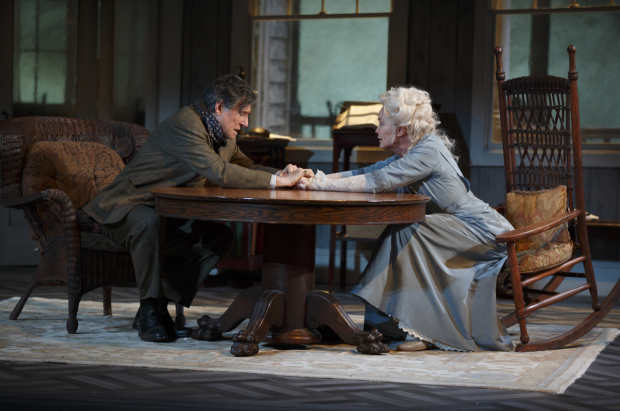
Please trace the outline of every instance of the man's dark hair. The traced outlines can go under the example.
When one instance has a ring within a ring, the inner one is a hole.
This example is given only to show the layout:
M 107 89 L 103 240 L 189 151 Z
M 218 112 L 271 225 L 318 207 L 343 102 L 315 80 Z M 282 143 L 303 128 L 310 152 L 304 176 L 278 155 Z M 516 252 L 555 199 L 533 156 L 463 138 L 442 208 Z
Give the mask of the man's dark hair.
M 222 101 L 225 109 L 230 110 L 236 107 L 243 108 L 256 102 L 256 93 L 251 86 L 235 75 L 231 74 L 227 74 L 219 77 L 208 84 L 203 94 L 203 101 L 210 112 L 215 112 L 215 105 L 218 101 Z

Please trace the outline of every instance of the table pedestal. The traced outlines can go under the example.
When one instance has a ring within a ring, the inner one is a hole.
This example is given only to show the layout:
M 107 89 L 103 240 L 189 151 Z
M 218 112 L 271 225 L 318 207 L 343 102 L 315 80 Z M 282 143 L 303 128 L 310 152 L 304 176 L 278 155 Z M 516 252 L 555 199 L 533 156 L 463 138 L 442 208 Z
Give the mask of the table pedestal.
M 262 287 L 254 287 L 241 292 L 224 314 L 216 320 L 204 315 L 198 322 L 199 328 L 193 331 L 192 338 L 210 341 L 221 339 L 222 333 L 235 329 L 245 318 L 250 318 L 247 329 L 234 334 L 231 353 L 236 356 L 247 356 L 256 354 L 259 350 L 259 343 L 264 341 L 281 344 L 308 344 L 321 342 L 321 335 L 315 330 L 321 326 L 328 326 L 348 344 L 357 345 L 358 351 L 367 354 L 378 354 L 390 351 L 381 341 L 383 336 L 376 330 L 367 333 L 356 326 L 338 301 L 330 295 L 322 292 L 314 291 L 315 225 L 294 225 L 270 224 L 265 226 L 264 262 Z

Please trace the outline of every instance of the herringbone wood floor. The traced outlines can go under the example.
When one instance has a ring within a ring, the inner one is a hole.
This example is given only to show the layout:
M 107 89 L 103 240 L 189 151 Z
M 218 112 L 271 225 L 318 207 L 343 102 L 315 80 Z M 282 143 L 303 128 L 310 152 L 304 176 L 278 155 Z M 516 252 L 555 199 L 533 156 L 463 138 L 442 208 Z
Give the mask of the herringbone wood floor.
M 109 409 L 162 410 L 187 409 L 216 410 L 299 410 L 310 409 L 333 410 L 395 410 L 406 409 L 429 410 L 551 410 L 620 409 L 620 337 L 604 350 L 585 374 L 562 395 L 555 395 L 516 391 L 449 387 L 308 378 L 297 378 L 243 374 L 95 366 L 42 363 L 35 364 L 16 361 L 0 363 L 0 410 L 98 410 Z M 20 295 L 26 287 L 34 270 L 33 268 L 0 268 L 0 299 Z M 224 287 L 200 290 L 195 305 L 227 305 L 239 290 Z M 569 313 L 571 309 L 584 307 L 566 305 L 538 318 L 542 323 L 551 320 L 568 323 L 575 321 Z M 66 298 L 66 287 L 36 289 L 33 295 L 50 298 Z M 113 301 L 137 301 L 137 290 L 115 288 L 113 292 Z M 346 293 L 336 295 L 350 312 L 362 313 L 362 307 Z M 602 325 L 617 327 L 620 323 L 619 315 L 616 308 Z M 101 292 L 95 291 L 84 299 L 101 300 Z

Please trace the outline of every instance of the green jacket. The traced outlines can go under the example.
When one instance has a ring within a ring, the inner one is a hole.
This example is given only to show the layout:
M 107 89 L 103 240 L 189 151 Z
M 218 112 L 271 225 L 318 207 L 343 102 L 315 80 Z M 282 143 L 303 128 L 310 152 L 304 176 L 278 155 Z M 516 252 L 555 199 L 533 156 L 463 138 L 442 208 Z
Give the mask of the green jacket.
M 240 151 L 234 140 L 227 140 L 227 147 L 221 147 L 218 152 L 214 151 L 212 142 L 199 116 L 190 106 L 182 108 L 159 125 L 148 138 L 138 154 L 121 172 L 113 182 L 100 191 L 96 197 L 82 209 L 99 223 L 112 224 L 121 221 L 136 205 L 145 205 L 154 207 L 155 203 L 151 190 L 155 188 L 180 186 L 201 187 L 208 181 L 217 185 L 230 188 L 269 188 L 272 174 L 279 171 L 273 168 L 256 165 Z

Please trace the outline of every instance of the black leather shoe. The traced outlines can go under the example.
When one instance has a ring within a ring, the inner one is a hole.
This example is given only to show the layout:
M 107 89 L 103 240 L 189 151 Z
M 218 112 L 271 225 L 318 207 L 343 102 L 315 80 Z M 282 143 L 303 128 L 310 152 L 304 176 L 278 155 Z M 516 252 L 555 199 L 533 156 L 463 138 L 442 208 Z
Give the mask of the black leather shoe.
M 167 309 L 167 305 L 168 301 L 164 298 L 159 300 L 162 307 L 161 316 L 163 326 L 166 331 L 171 339 L 182 338 L 187 338 L 191 337 L 193 329 L 188 327 L 182 327 L 175 325 L 174 321 L 170 315 Z M 139 330 L 139 310 L 136 314 L 132 327 L 135 330 Z
M 171 316 L 167 308 L 169 300 L 166 298 L 160 299 L 160 312 L 162 320 L 162 324 L 170 336 L 174 335 L 178 338 L 187 338 L 191 337 L 192 329 L 193 328 L 177 326 Z
M 140 300 L 140 308 L 137 315 L 137 322 L 138 334 L 143 341 L 154 342 L 165 342 L 170 341 L 170 337 L 162 323 L 161 313 L 159 308 L 160 304 L 159 299 L 149 298 L 148 299 Z

